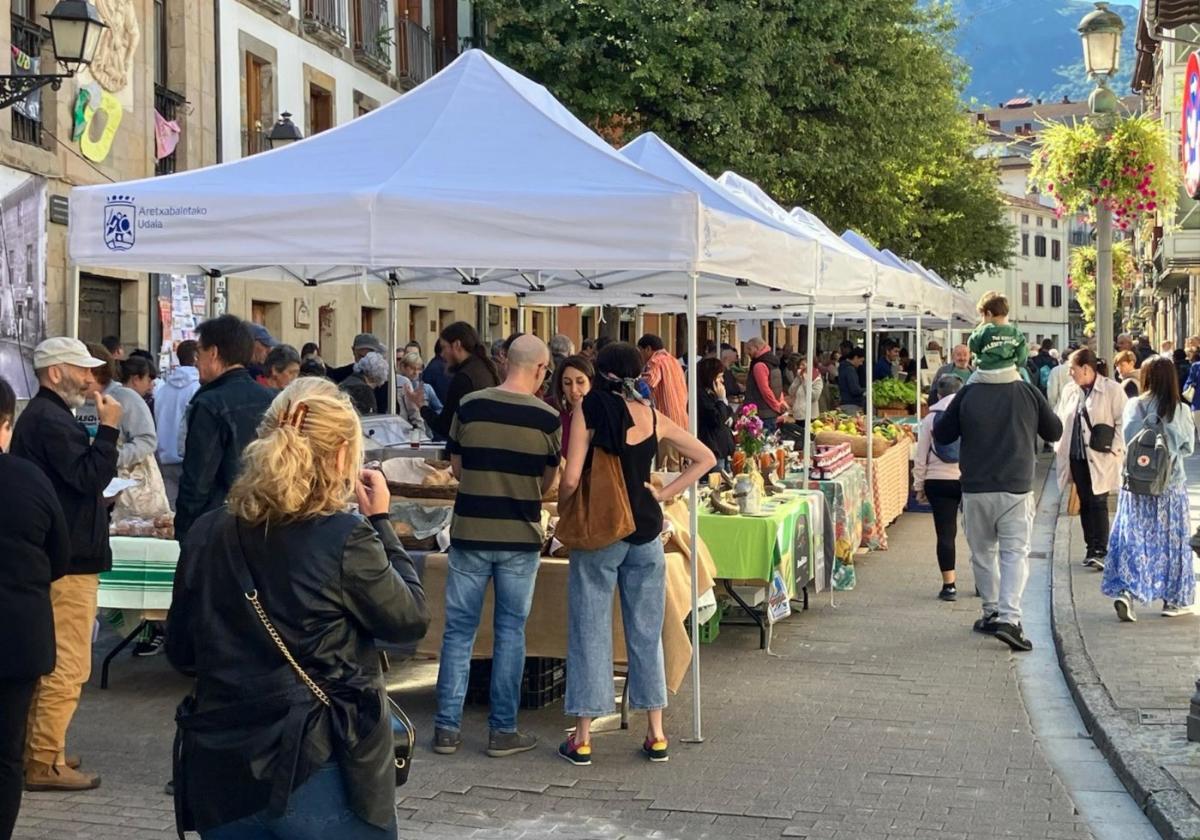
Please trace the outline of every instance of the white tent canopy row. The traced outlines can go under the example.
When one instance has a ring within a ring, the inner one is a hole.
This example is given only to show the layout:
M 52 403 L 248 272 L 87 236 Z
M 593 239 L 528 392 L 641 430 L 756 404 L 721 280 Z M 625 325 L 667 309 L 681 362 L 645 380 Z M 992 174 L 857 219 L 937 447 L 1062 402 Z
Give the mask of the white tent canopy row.
M 473 49 L 426 83 L 367 115 L 281 149 L 223 164 L 162 177 L 71 190 L 68 250 L 74 265 L 117 270 L 238 276 L 312 285 L 336 282 L 387 282 L 390 293 L 389 344 L 397 346 L 395 302 L 402 289 L 429 292 L 518 293 L 529 303 L 636 304 L 660 297 L 688 310 L 689 334 L 693 335 L 700 302 L 751 306 L 759 297 L 780 303 L 821 298 L 852 306 L 867 293 L 884 303 L 924 305 L 924 286 L 907 295 L 885 263 L 861 259 L 815 228 L 747 201 L 652 140 L 619 154 L 557 102 L 547 90 Z M 693 621 L 694 738 L 701 738 L 699 646 Z M 689 367 L 690 427 L 697 429 L 695 365 Z M 696 535 L 698 506 L 693 486 L 691 532 Z M 698 598 L 693 552 L 693 609 Z

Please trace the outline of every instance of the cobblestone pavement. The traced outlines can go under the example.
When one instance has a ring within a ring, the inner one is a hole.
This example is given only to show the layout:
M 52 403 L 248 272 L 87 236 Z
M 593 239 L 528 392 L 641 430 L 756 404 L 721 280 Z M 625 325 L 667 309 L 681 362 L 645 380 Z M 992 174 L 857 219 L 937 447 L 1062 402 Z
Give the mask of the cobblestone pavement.
M 692 838 L 789 837 L 816 840 L 1083 838 L 1092 836 L 1037 745 L 1019 692 L 1013 655 L 1002 643 L 969 631 L 978 609 L 969 569 L 962 570 L 957 604 L 936 601 L 938 580 L 929 515 L 907 514 L 890 530 L 892 551 L 862 557 L 856 591 L 814 597 L 811 610 L 778 626 L 771 657 L 758 651 L 756 629 L 724 626 L 716 643 L 702 648 L 705 743 L 691 746 L 680 740 L 690 729 L 691 698 L 687 690 L 674 699 L 666 721 L 673 738 L 671 762 L 651 765 L 638 755 L 641 720 L 624 733 L 613 724 L 595 737 L 595 765 L 571 768 L 552 752 L 567 724 L 559 705 L 522 715 L 522 725 L 539 734 L 544 748 L 509 759 L 486 758 L 485 712 L 469 706 L 463 748 L 456 757 L 433 756 L 428 747 L 433 709 L 433 663 L 408 664 L 400 697 L 421 732 L 411 783 L 399 792 L 400 837 L 559 838 Z M 171 803 L 160 790 L 168 776 L 173 706 L 188 686 L 161 658 L 134 660 L 124 655 L 116 662 L 109 691 L 87 686 L 70 744 L 105 781 L 98 791 L 73 795 L 26 794 L 17 838 L 165 838 L 173 836 Z
M 1118 621 L 1112 601 L 1100 592 L 1102 574 L 1081 566 L 1084 549 L 1078 518 L 1072 518 L 1070 536 L 1070 591 L 1074 601 L 1074 614 L 1089 659 L 1140 750 L 1158 766 L 1174 777 L 1196 802 L 1200 802 L 1200 746 L 1186 741 L 1186 714 L 1200 674 L 1200 614 L 1171 618 L 1161 617 L 1162 602 L 1137 606 L 1138 622 L 1130 624 Z M 1200 524 L 1200 455 L 1187 460 L 1192 525 Z

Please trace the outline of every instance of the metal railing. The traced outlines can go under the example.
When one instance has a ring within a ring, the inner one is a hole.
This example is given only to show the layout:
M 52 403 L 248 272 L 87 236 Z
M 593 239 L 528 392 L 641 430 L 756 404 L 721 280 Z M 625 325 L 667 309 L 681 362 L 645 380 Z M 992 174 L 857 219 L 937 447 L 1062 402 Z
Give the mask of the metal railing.
M 387 0 L 351 0 L 351 10 L 353 41 L 353 47 L 357 56 L 385 67 L 390 67 L 390 48 L 394 33 L 387 25 Z
M 434 70 L 437 72 L 443 69 L 455 60 L 461 52 L 460 45 L 457 39 L 453 39 L 443 36 L 438 39 L 438 43 L 435 48 L 434 61 Z
M 40 58 L 43 43 L 48 33 L 31 19 L 15 12 L 19 10 L 32 12 L 32 1 L 13 3 L 14 13 L 11 18 L 11 45 L 32 58 Z M 39 146 L 43 144 L 41 117 L 34 119 L 21 112 L 22 104 L 12 106 L 12 136 L 15 141 Z M 39 111 L 42 104 L 42 91 L 34 91 L 24 102 L 37 103 Z M 37 72 L 56 72 L 55 70 L 42 67 Z
M 405 18 L 397 20 L 396 35 L 397 60 L 396 69 L 399 77 L 418 85 L 431 77 L 433 71 L 433 53 L 430 32 L 417 23 Z
M 155 84 L 155 110 L 167 121 L 177 120 L 179 115 L 186 100 L 184 96 L 171 90 L 160 84 Z M 177 151 L 173 151 L 170 155 L 157 160 L 155 166 L 155 175 L 162 175 L 171 174 L 177 171 Z
M 304 23 L 310 28 L 320 29 L 344 39 L 346 35 L 346 15 L 345 0 L 303 0 L 302 10 Z

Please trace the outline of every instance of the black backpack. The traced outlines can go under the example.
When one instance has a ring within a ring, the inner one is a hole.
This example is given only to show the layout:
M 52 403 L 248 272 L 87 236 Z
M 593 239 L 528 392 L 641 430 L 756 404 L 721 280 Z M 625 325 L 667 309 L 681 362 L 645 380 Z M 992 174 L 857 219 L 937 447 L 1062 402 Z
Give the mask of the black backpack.
M 1168 485 L 1173 462 L 1165 437 L 1161 418 L 1156 414 L 1145 417 L 1141 428 L 1127 446 L 1124 475 L 1124 489 L 1133 494 L 1151 496 L 1161 496 Z
M 948 444 L 940 444 L 935 438 L 931 440 L 931 451 L 943 462 L 949 464 L 958 464 L 960 457 L 960 448 L 961 438 L 956 439 L 952 442 Z M 941 415 L 944 410 L 931 409 L 931 413 L 937 415 Z M 935 426 L 941 416 L 936 416 L 934 420 Z

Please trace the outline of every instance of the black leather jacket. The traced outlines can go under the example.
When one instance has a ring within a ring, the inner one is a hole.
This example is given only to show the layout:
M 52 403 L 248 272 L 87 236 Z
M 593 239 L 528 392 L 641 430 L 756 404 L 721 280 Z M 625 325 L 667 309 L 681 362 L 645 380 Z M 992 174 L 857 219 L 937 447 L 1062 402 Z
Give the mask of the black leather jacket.
M 222 505 L 240 470 L 242 451 L 257 436 L 257 428 L 276 393 L 256 383 L 245 368 L 234 368 L 202 386 L 193 397 L 187 409 L 187 434 L 174 523 L 176 536 L 181 542 L 199 516 Z
M 375 639 L 402 644 L 422 638 L 429 620 L 424 593 L 412 563 L 383 514 L 368 521 L 349 512 L 282 524 L 251 527 L 222 509 L 201 516 L 183 543 L 168 620 L 167 653 L 175 668 L 196 676 L 195 691 L 177 711 L 176 809 L 181 829 L 205 830 L 265 810 L 281 814 L 289 795 L 323 764 L 335 759 L 342 769 L 351 806 L 365 821 L 384 827 L 393 818 L 395 782 L 392 733 Z M 301 667 L 333 701 L 331 709 L 321 704 L 289 665 L 256 614 L 239 583 L 241 552 L 264 611 Z

